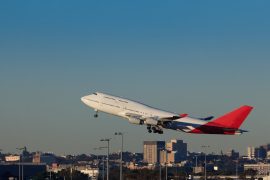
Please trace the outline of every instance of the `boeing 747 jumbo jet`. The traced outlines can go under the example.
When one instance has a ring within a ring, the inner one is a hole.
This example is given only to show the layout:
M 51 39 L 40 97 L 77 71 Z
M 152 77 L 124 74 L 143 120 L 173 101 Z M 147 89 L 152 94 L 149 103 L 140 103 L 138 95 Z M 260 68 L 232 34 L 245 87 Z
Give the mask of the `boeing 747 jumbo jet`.
M 197 118 L 191 117 L 187 114 L 179 114 L 161 110 L 135 101 L 103 93 L 97 92 L 92 94 L 85 96 L 81 98 L 82 102 L 88 106 L 94 109 L 96 113 L 95 113 L 94 117 L 98 117 L 98 111 L 99 111 L 114 115 L 127 119 L 131 124 L 146 125 L 149 133 L 156 133 L 163 134 L 163 129 L 169 129 L 186 132 L 186 133 L 207 134 L 214 134 L 237 135 L 241 134 L 248 131 L 239 129 L 240 126 L 247 117 L 253 108 L 253 107 L 245 105 L 238 108 L 222 116 L 215 119 L 211 116 L 204 118 Z

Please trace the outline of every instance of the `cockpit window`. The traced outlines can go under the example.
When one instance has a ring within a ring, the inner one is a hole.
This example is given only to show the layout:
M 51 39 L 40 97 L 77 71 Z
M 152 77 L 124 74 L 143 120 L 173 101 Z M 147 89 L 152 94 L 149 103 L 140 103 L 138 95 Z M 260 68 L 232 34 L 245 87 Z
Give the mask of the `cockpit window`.
M 97 93 L 92 93 L 95 95 L 97 95 Z

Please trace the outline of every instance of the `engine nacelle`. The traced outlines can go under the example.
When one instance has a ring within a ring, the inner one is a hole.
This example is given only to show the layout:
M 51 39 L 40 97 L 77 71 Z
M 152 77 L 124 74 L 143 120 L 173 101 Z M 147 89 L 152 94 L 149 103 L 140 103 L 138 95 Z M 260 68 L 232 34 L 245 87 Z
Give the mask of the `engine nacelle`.
M 142 120 L 135 118 L 131 118 L 133 117 L 129 118 L 129 122 L 132 124 L 142 125 L 144 123 L 143 120 Z
M 154 125 L 155 126 L 159 124 L 158 120 L 152 118 L 148 118 L 145 120 L 145 124 L 150 125 Z

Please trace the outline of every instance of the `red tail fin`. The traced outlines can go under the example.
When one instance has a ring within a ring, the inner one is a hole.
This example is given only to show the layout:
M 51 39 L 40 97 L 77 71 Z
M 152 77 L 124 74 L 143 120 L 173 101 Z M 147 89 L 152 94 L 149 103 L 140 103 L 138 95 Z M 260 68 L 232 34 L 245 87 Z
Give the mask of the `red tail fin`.
M 249 114 L 253 108 L 253 107 L 245 105 L 228 113 L 212 121 L 213 123 L 221 125 L 225 127 L 238 129 Z

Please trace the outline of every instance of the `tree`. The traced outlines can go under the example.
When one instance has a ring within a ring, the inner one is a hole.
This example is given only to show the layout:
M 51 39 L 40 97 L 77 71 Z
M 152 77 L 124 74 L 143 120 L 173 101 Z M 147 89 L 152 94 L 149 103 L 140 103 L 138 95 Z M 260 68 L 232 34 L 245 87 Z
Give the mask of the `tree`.
M 71 176 L 72 178 L 72 180 L 88 180 L 88 176 L 76 170 L 72 170 L 72 174 L 71 171 L 71 169 L 69 168 L 62 170 L 54 175 L 58 178 L 55 179 L 60 179 L 71 180 Z

